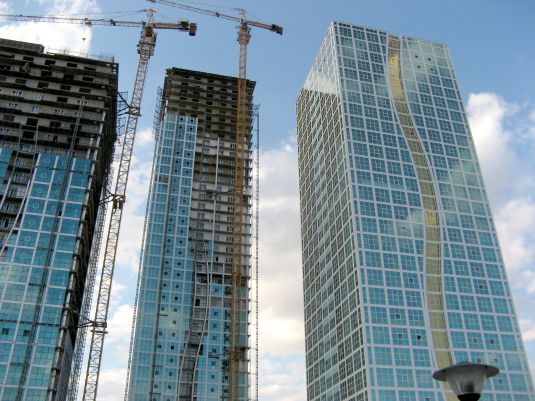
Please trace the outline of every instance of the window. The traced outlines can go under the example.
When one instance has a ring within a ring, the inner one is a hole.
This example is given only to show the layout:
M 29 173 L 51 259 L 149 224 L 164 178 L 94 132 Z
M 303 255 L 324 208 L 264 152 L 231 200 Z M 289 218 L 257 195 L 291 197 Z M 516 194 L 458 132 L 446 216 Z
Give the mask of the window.
M 395 361 L 396 365 L 405 366 L 410 366 L 411 364 L 411 351 L 407 348 L 394 348 L 394 353 Z
M 406 329 L 398 328 L 394 328 L 396 329 L 392 329 L 392 338 L 393 344 L 400 345 L 407 345 L 409 344 L 408 333 Z

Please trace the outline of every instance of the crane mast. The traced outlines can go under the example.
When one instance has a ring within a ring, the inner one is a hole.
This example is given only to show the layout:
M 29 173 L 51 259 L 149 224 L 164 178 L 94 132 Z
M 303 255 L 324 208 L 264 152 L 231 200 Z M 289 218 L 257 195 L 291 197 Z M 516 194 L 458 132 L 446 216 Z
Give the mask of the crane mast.
M 244 354 L 248 351 L 247 342 L 243 343 L 240 335 L 243 324 L 243 295 L 248 285 L 248 278 L 249 274 L 243 264 L 244 256 L 244 236 L 243 227 L 245 222 L 244 217 L 245 210 L 248 206 L 246 195 L 245 169 L 249 167 L 245 165 L 245 158 L 248 151 L 247 144 L 248 131 L 250 123 L 250 107 L 247 89 L 247 51 L 250 38 L 250 27 L 262 28 L 282 35 L 284 28 L 275 24 L 267 24 L 260 22 L 247 20 L 244 9 L 240 9 L 240 17 L 233 16 L 176 2 L 171 0 L 148 0 L 149 2 L 162 4 L 239 23 L 238 30 L 239 56 L 236 141 L 235 163 L 233 191 L 234 199 L 233 203 L 232 250 L 230 329 L 230 339 L 228 381 L 228 401 L 240 400 L 239 387 L 239 374 Z
M 244 268 L 242 264 L 244 243 L 243 238 L 244 210 L 247 205 L 245 195 L 245 154 L 247 150 L 247 137 L 249 122 L 249 114 L 246 73 L 247 65 L 247 48 L 250 38 L 250 29 L 246 22 L 242 22 L 239 27 L 238 36 L 239 50 L 239 72 L 238 79 L 236 147 L 233 195 L 233 234 L 231 283 L 232 287 L 230 319 L 231 317 L 230 328 L 229 381 L 228 400 L 239 399 L 239 382 L 240 362 L 242 358 L 242 354 L 247 352 L 247 344 L 243 344 L 240 337 L 242 322 L 242 289 L 247 288 L 248 282 L 247 272 L 244 278 Z
M 157 36 L 155 30 L 160 26 L 166 29 L 177 29 L 189 31 L 191 36 L 195 35 L 196 24 L 180 23 L 178 28 L 169 28 L 170 24 L 155 24 L 152 10 L 148 11 L 148 21 L 143 26 L 138 46 L 139 58 L 131 100 L 123 137 L 123 143 L 118 165 L 118 171 L 112 201 L 111 213 L 102 265 L 101 276 L 91 337 L 85 384 L 84 383 L 83 401 L 92 401 L 96 399 L 103 348 L 107 325 L 107 321 L 113 276 L 124 204 L 125 200 L 129 173 L 134 146 L 135 135 L 140 114 L 142 98 L 149 60 L 154 53 Z
M 156 41 L 156 35 L 153 24 L 152 15 L 150 15 L 148 22 L 142 30 L 138 47 L 139 58 L 132 95 L 125 128 L 121 153 L 118 166 L 118 171 L 112 201 L 111 214 L 105 246 L 100 283 L 97 298 L 97 303 L 93 323 L 83 396 L 83 401 L 93 401 L 96 397 L 105 335 L 107 328 L 107 321 L 115 261 L 128 179 L 134 145 L 134 141 L 139 117 L 145 80 L 147 73 L 149 59 L 153 55 Z
M 107 322 L 114 270 L 124 204 L 126 197 L 127 184 L 134 146 L 135 136 L 139 118 L 145 81 L 148 69 L 149 60 L 154 53 L 156 41 L 156 29 L 167 29 L 188 32 L 190 36 L 195 36 L 197 24 L 182 20 L 177 23 L 159 22 L 154 22 L 154 11 L 149 9 L 147 13 L 147 21 L 125 21 L 109 19 L 97 19 L 45 16 L 29 16 L 9 14 L 0 15 L 3 19 L 17 21 L 25 21 L 76 24 L 80 24 L 88 26 L 97 25 L 132 27 L 142 27 L 137 50 L 139 58 L 132 95 L 126 122 L 114 191 L 109 198 L 112 204 L 110 220 L 107 231 L 97 301 L 94 318 L 90 320 L 91 334 L 91 339 L 82 401 L 95 401 L 97 392 L 105 335 L 107 331 Z

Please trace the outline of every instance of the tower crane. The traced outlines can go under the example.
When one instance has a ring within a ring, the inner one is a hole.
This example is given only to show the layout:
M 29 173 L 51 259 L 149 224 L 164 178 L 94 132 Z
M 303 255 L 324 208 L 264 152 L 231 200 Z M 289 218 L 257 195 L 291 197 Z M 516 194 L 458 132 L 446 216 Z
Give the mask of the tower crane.
M 244 155 L 247 150 L 246 141 L 248 122 L 248 105 L 246 73 L 247 67 L 247 49 L 250 38 L 250 27 L 265 29 L 283 35 L 283 28 L 275 24 L 268 24 L 256 21 L 251 21 L 246 18 L 245 10 L 239 9 L 240 17 L 224 14 L 216 11 L 200 8 L 169 0 L 147 0 L 152 3 L 157 3 L 178 8 L 197 13 L 213 16 L 238 23 L 239 64 L 237 110 L 236 146 L 233 197 L 234 201 L 233 208 L 233 232 L 231 285 L 232 289 L 231 296 L 229 369 L 228 373 L 229 379 L 228 400 L 233 401 L 239 399 L 239 381 L 240 361 L 243 354 L 247 352 L 247 347 L 240 340 L 240 328 L 242 324 L 242 304 L 240 299 L 241 289 L 248 285 L 247 278 L 243 275 L 242 260 L 244 243 L 243 238 L 244 209 L 245 205 L 245 164 Z
M 111 217 L 107 227 L 105 247 L 96 307 L 94 317 L 89 323 L 91 330 L 91 338 L 83 396 L 83 401 L 92 401 L 96 399 L 103 348 L 107 325 L 108 312 L 119 236 L 129 174 L 138 120 L 140 116 L 141 103 L 149 60 L 154 53 L 157 35 L 156 30 L 160 29 L 187 32 L 193 37 L 196 33 L 197 25 L 184 20 L 177 23 L 161 22 L 154 21 L 154 10 L 144 10 L 147 14 L 147 21 L 128 21 L 109 19 L 98 19 L 45 16 L 30 16 L 7 14 L 0 15 L 4 20 L 76 24 L 80 24 L 88 26 L 98 25 L 128 27 L 141 27 L 141 32 L 137 49 L 139 59 L 123 137 L 122 147 L 118 165 L 118 172 L 113 193 L 107 198 L 111 203 Z M 79 375 L 79 371 L 74 373 Z

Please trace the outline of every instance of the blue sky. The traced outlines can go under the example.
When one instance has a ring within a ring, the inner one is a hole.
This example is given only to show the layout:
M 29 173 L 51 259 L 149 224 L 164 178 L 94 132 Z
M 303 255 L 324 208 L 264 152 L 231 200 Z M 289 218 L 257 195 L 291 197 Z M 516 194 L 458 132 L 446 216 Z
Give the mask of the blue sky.
M 535 81 L 533 77 L 535 54 L 533 49 L 535 2 L 528 0 L 449 0 L 330 0 L 285 0 L 205 0 L 207 7 L 231 13 L 233 7 L 245 7 L 256 18 L 285 27 L 284 37 L 262 30 L 253 30 L 249 50 L 248 76 L 258 82 L 254 99 L 261 104 L 261 199 L 260 363 L 260 395 L 263 400 L 305 401 L 305 386 L 297 175 L 295 136 L 295 101 L 329 21 L 339 20 L 446 43 L 450 48 L 484 173 L 529 357 L 535 367 L 535 234 Z M 0 12 L 34 15 L 68 13 L 120 18 L 120 14 L 107 14 L 154 7 L 158 12 L 157 19 L 166 21 L 186 18 L 200 25 L 195 39 L 178 32 L 160 32 L 155 55 L 152 60 L 147 82 L 123 227 L 129 227 L 122 234 L 110 318 L 110 333 L 107 339 L 101 379 L 101 401 L 122 400 L 141 231 L 152 149 L 151 128 L 157 87 L 163 84 L 164 69 L 174 66 L 236 76 L 238 51 L 235 25 L 230 22 L 137 0 L 0 0 Z M 120 89 L 131 91 L 137 59 L 136 46 L 139 32 L 135 29 L 96 27 L 91 30 L 79 26 L 5 23 L 0 26 L 0 36 L 44 43 L 52 48 L 113 54 L 120 65 Z M 143 12 L 121 18 L 135 20 L 144 19 Z

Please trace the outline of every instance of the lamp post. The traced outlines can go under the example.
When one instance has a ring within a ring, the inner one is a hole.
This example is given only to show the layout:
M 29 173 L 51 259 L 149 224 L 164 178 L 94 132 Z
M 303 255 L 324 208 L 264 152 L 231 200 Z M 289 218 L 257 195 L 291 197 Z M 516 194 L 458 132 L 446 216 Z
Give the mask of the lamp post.
M 433 373 L 433 379 L 440 381 L 448 382 L 452 390 L 460 401 L 476 401 L 480 399 L 485 379 L 495 376 L 499 373 L 499 369 L 491 365 L 477 364 L 469 362 L 461 362 L 437 371 Z

